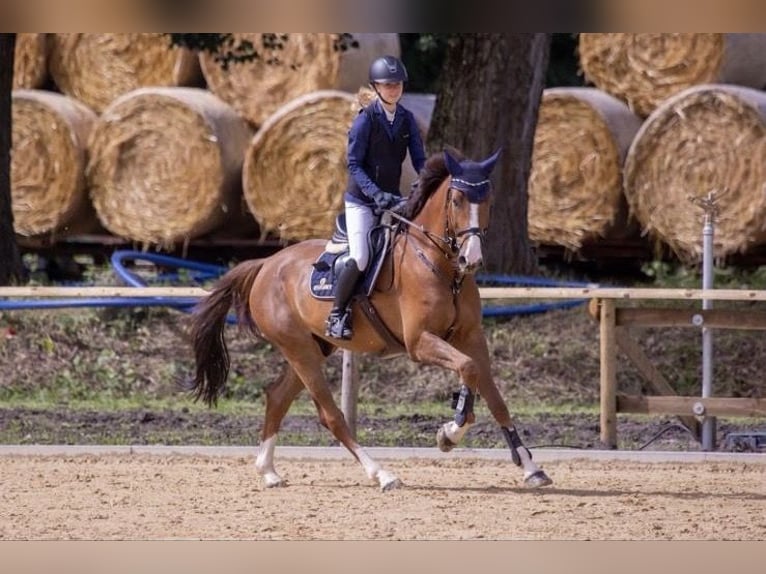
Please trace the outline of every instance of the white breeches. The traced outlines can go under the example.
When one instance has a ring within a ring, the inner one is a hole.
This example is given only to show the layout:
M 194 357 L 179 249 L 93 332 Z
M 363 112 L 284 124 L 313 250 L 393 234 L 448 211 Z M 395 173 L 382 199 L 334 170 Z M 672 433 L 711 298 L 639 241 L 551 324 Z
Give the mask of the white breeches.
M 356 261 L 358 269 L 363 272 L 366 269 L 369 262 L 369 244 L 368 240 L 369 232 L 376 223 L 377 218 L 370 207 L 349 202 L 345 202 L 345 209 L 347 230 L 349 246 L 349 255 Z

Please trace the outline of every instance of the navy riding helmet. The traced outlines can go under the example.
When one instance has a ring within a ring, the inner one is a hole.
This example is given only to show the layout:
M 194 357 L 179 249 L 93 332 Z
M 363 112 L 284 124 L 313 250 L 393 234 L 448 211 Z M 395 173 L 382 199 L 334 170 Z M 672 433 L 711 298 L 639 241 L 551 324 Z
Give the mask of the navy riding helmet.
M 387 55 L 379 58 L 372 62 L 369 71 L 369 80 L 371 84 L 376 83 L 382 83 L 407 82 L 408 78 L 406 69 L 402 62 L 397 58 L 391 55 Z

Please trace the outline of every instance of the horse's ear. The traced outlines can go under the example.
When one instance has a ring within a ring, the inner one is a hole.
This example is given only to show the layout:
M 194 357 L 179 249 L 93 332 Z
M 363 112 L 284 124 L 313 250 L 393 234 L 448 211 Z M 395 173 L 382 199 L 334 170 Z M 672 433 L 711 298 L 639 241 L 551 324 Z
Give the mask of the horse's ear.
M 446 165 L 449 173 L 454 176 L 462 174 L 463 170 L 458 160 L 453 157 L 447 150 L 444 150 L 444 156 Z
M 498 148 L 496 152 L 488 158 L 481 162 L 480 165 L 483 173 L 488 176 L 493 169 L 497 161 L 502 150 L 502 148 Z

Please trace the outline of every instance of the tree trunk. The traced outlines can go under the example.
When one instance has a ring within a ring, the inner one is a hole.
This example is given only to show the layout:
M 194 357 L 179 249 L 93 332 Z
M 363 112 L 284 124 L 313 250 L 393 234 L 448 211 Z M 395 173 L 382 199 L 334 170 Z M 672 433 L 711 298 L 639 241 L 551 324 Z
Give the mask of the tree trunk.
M 16 35 L 9 33 L 1 33 L 0 38 L 0 285 L 8 285 L 14 282 L 21 282 L 23 275 L 23 267 L 15 237 L 11 205 L 10 154 L 12 129 L 11 98 L 13 83 L 14 54 Z
M 538 112 L 544 86 L 549 56 L 551 35 L 546 33 L 506 34 L 480 33 L 476 34 L 455 34 L 450 39 L 428 140 L 429 151 L 439 151 L 447 144 L 456 147 L 471 159 L 484 159 L 500 146 L 503 152 L 493 175 L 495 198 L 485 252 L 485 270 L 494 273 L 534 274 L 538 271 L 536 258 L 529 244 L 527 218 L 527 183 L 531 169 L 531 160 Z

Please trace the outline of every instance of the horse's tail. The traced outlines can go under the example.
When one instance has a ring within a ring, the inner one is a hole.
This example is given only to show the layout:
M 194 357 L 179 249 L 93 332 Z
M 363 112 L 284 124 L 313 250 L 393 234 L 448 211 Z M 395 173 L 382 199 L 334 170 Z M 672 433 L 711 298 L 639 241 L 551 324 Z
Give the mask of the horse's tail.
M 215 405 L 219 396 L 224 388 L 230 366 L 230 358 L 224 335 L 224 330 L 229 309 L 233 306 L 240 325 L 244 325 L 255 332 L 256 328 L 248 309 L 249 292 L 262 266 L 262 259 L 244 261 L 233 268 L 220 278 L 210 293 L 195 306 L 191 319 L 190 336 L 195 358 L 195 375 L 183 384 L 184 388 L 191 393 L 195 400 L 203 399 L 209 406 Z

